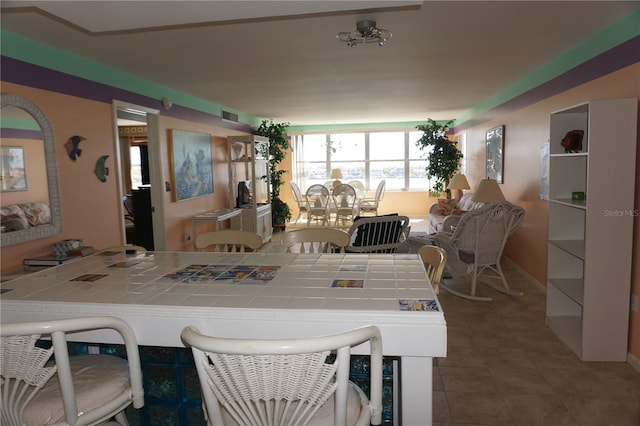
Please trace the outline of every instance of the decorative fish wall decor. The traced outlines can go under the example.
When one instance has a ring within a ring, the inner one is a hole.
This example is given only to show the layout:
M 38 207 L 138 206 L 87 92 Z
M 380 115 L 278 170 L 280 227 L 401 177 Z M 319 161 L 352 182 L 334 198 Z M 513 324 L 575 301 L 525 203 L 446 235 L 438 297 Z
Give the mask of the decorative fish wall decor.
M 74 135 L 68 139 L 64 146 L 69 157 L 72 161 L 76 161 L 77 157 L 80 156 L 82 151 L 79 147 L 79 143 L 87 138 L 78 135 Z
M 105 164 L 107 159 L 109 156 L 108 155 L 104 155 L 99 158 L 96 163 L 96 166 L 94 171 L 96 175 L 101 182 L 106 182 L 106 176 L 108 175 L 109 171 Z

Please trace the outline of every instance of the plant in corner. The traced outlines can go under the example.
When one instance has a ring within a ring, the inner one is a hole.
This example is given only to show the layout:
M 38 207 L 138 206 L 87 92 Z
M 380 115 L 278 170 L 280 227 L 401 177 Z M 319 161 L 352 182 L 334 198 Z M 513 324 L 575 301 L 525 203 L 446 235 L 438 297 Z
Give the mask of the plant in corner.
M 274 227 L 284 229 L 286 222 L 290 220 L 292 216 L 289 206 L 285 202 L 280 199 L 280 191 L 284 182 L 282 175 L 289 171 L 278 169 L 278 165 L 283 161 L 287 154 L 289 148 L 289 144 L 286 133 L 289 123 L 275 123 L 270 120 L 263 120 L 259 126 L 254 132 L 255 135 L 267 137 L 269 140 L 269 151 L 271 198 L 272 222 Z
M 453 121 L 451 120 L 444 124 L 440 124 L 429 117 L 426 124 L 416 126 L 417 129 L 423 132 L 423 136 L 415 143 L 421 151 L 428 151 L 428 165 L 426 168 L 428 180 L 435 179 L 430 185 L 430 193 L 437 194 L 444 192 L 446 187 L 451 179 L 459 168 L 460 161 L 463 157 L 462 153 L 458 148 L 456 142 L 448 139 L 446 133 Z M 446 189 L 448 199 L 451 193 Z

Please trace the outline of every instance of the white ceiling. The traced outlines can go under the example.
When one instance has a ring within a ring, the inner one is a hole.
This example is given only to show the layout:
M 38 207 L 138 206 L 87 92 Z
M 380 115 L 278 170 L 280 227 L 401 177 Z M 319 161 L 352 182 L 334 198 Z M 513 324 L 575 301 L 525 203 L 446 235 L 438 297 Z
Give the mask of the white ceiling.
M 86 58 L 188 94 L 249 114 L 295 125 L 412 121 L 454 118 L 558 57 L 640 7 L 640 1 L 393 1 L 337 1 L 299 0 L 279 1 L 2 1 L 1 25 L 4 30 Z M 385 46 L 367 45 L 349 48 L 334 38 L 337 32 L 355 30 L 356 21 L 373 18 L 379 27 L 392 31 L 393 37 Z

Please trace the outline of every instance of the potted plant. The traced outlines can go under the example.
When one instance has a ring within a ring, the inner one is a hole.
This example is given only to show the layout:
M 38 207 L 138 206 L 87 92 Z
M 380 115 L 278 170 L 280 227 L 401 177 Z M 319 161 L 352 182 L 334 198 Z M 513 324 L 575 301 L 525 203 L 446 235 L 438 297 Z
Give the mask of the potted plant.
M 275 123 L 270 120 L 263 120 L 260 125 L 254 133 L 255 135 L 264 136 L 269 139 L 269 152 L 271 197 L 272 223 L 274 228 L 285 229 L 286 222 L 290 220 L 292 216 L 289 206 L 285 202 L 280 199 L 280 191 L 284 181 L 282 177 L 288 171 L 278 169 L 278 165 L 283 161 L 287 154 L 289 148 L 289 144 L 286 133 L 289 123 Z
M 429 117 L 426 124 L 416 126 L 417 129 L 423 132 L 423 136 L 415 143 L 421 151 L 430 150 L 427 157 L 429 163 L 426 169 L 428 177 L 430 181 L 430 192 L 438 194 L 446 191 L 448 199 L 450 197 L 450 193 L 446 187 L 451 179 L 457 171 L 459 167 L 460 161 L 463 157 L 462 153 L 458 148 L 456 142 L 449 140 L 446 133 L 453 121 L 451 120 L 444 124 L 440 124 Z

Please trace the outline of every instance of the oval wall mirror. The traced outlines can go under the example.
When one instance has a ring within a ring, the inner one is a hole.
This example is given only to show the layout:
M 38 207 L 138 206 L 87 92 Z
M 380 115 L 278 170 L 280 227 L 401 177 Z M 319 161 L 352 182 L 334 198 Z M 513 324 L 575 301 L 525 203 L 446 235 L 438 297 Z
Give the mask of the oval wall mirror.
M 59 195 L 54 135 L 49 121 L 37 105 L 28 99 L 15 94 L 2 94 L 0 106 L 1 125 L 0 130 L 1 139 L 0 144 L 0 246 L 7 246 L 56 235 L 61 232 L 62 222 Z

